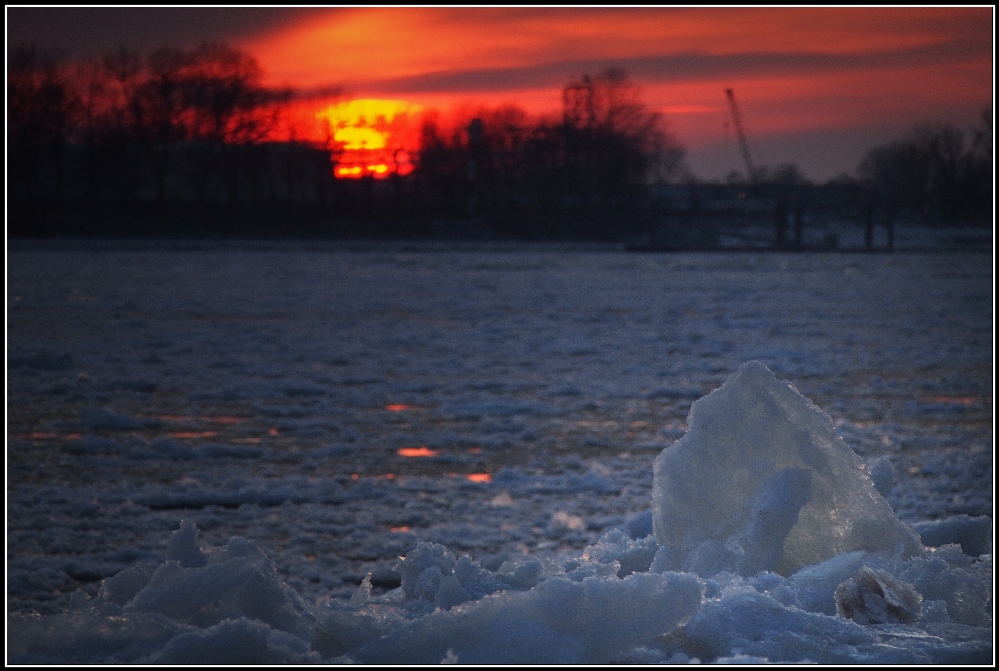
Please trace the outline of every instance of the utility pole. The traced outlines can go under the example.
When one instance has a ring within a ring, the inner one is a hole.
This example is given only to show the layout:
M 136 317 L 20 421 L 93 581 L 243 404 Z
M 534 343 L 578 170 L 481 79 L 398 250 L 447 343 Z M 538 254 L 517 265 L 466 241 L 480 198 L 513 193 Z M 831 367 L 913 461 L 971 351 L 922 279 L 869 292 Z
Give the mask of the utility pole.
M 734 91 L 730 88 L 726 88 L 725 92 L 728 98 L 741 150 L 747 169 L 750 183 L 755 184 L 757 180 L 757 173 L 752 161 L 742 125 L 740 116 L 734 96 Z

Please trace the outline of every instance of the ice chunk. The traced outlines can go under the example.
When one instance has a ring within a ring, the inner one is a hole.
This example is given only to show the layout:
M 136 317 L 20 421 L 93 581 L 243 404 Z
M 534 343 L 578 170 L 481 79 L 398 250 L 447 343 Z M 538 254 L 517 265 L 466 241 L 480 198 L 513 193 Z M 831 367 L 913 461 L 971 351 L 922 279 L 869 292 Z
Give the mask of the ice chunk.
M 254 543 L 238 537 L 230 539 L 224 550 L 211 555 L 203 566 L 186 568 L 178 561 L 169 559 L 157 568 L 146 584 L 124 607 L 125 613 L 156 613 L 181 623 L 202 627 L 218 624 L 224 620 L 246 618 L 260 621 L 274 629 L 288 632 L 304 639 L 310 638 L 302 601 L 281 579 L 274 565 Z M 192 536 L 197 532 L 192 526 Z
M 992 539 L 992 520 L 988 517 L 971 517 L 962 514 L 943 520 L 917 523 L 914 527 L 921 537 L 922 541 L 926 546 L 937 547 L 953 543 L 960 544 L 963 553 L 974 556 L 991 553 Z
M 397 567 L 401 576 L 401 585 L 404 598 L 408 600 L 422 600 L 444 610 L 469 600 L 479 598 L 498 589 L 494 576 L 464 554 L 456 560 L 451 551 L 440 544 L 421 542 L 400 561 Z
M 900 544 L 908 557 L 922 548 L 917 533 L 897 519 L 892 509 L 875 488 L 862 462 L 837 434 L 830 418 L 786 381 L 778 381 L 762 362 L 747 362 L 719 388 L 694 403 L 688 417 L 689 432 L 659 455 L 654 464 L 653 501 L 654 533 L 659 544 L 677 546 L 684 568 L 705 574 L 725 569 L 749 574 L 768 569 L 786 576 L 801 568 L 855 550 L 892 551 Z
M 122 606 L 124 605 L 146 586 L 154 573 L 156 567 L 147 563 L 137 563 L 113 576 L 106 579 L 102 582 L 99 594 L 102 601 Z
M 696 613 L 702 598 L 702 582 L 688 574 L 667 573 L 663 575 L 636 573 L 623 579 L 590 577 L 578 582 L 561 576 L 548 579 L 529 591 L 517 591 L 484 598 L 449 611 L 439 610 L 411 622 L 353 652 L 352 656 L 364 664 L 434 664 L 452 652 L 462 664 L 550 664 L 607 663 L 637 646 L 651 643 L 657 635 L 672 629 Z
M 622 578 L 633 573 L 648 571 L 658 548 L 653 538 L 649 536 L 638 540 L 633 540 L 623 531 L 619 529 L 613 529 L 600 538 L 598 542 L 584 549 L 583 558 L 605 564 L 616 562 L 619 567 L 617 575 Z
M 444 546 L 432 543 L 419 543 L 416 548 L 408 553 L 403 561 L 399 563 L 397 567 L 401 575 L 401 582 L 403 593 L 407 599 L 425 599 L 432 602 L 435 598 L 441 576 L 452 574 L 456 561 L 453 554 Z
M 7 663 L 13 665 L 47 665 L 108 664 L 110 659 L 120 663 L 136 663 L 184 632 L 187 627 L 156 614 L 134 613 L 109 617 L 95 610 L 75 610 L 49 616 L 9 614 L 7 633 Z
M 885 458 L 876 461 L 869 465 L 869 470 L 871 478 L 877 491 L 883 496 L 887 496 L 895 486 L 897 479 L 897 475 L 891 462 Z
M 208 560 L 199 548 L 197 529 L 192 520 L 187 519 L 183 521 L 180 528 L 172 534 L 168 547 L 167 558 L 176 561 L 183 567 L 187 568 L 200 567 L 206 565 Z
M 368 573 L 362 580 L 362 581 L 349 600 L 349 606 L 359 608 L 365 604 L 371 597 L 372 590 L 371 573 Z
M 627 519 L 623 528 L 629 535 L 633 539 L 637 540 L 652 535 L 653 531 L 653 523 L 651 510 L 645 510 L 631 516 Z
M 321 661 L 318 653 L 310 650 L 308 642 L 286 632 L 272 629 L 262 622 L 241 618 L 236 620 L 228 619 L 208 628 L 189 631 L 173 638 L 149 660 L 154 664 L 200 665 L 316 663 Z
M 927 600 L 945 601 L 948 615 L 953 622 L 974 626 L 991 628 L 992 622 L 990 617 L 993 591 L 993 582 L 991 557 L 987 555 L 980 561 L 974 561 L 970 566 L 952 566 L 935 552 L 929 556 L 912 560 L 906 564 L 900 572 L 896 573 L 901 580 L 911 584 Z
M 765 570 L 770 570 L 779 564 L 783 552 L 782 543 L 798 519 L 800 510 L 812 497 L 812 473 L 809 469 L 786 468 L 776 472 L 764 481 L 748 506 L 749 520 L 741 541 L 745 554 L 740 558 L 739 567 L 741 573 L 750 575 Z
M 729 663 L 734 656 L 749 656 L 772 663 L 811 662 L 826 665 L 862 664 L 920 664 L 953 662 L 959 659 L 981 662 L 989 658 L 991 643 L 987 630 L 964 630 L 964 641 L 957 642 L 958 637 L 951 633 L 948 640 L 913 627 L 898 625 L 867 627 L 848 619 L 803 611 L 796 607 L 783 605 L 770 594 L 759 592 L 748 585 L 737 581 L 723 588 L 722 598 L 707 600 L 685 628 L 659 639 L 666 647 L 666 653 L 681 653 L 704 662 Z
M 865 563 L 871 561 L 871 555 L 863 551 L 855 551 L 831 558 L 819 564 L 804 568 L 790 577 L 788 584 L 796 595 L 800 607 L 807 611 L 835 615 L 836 609 L 834 594 L 836 587 L 855 574 Z
M 497 575 L 507 584 L 516 590 L 525 590 L 533 588 L 540 581 L 544 574 L 544 568 L 541 562 L 535 557 L 515 557 L 501 564 L 497 571 Z
M 898 580 L 885 571 L 863 566 L 856 575 L 839 585 L 835 592 L 837 614 L 864 625 L 873 624 L 912 624 L 920 616 L 922 596 L 910 585 Z
M 448 610 L 455 606 L 470 600 L 470 594 L 464 589 L 456 576 L 452 574 L 441 578 L 439 584 L 435 598 L 435 605 L 442 610 Z

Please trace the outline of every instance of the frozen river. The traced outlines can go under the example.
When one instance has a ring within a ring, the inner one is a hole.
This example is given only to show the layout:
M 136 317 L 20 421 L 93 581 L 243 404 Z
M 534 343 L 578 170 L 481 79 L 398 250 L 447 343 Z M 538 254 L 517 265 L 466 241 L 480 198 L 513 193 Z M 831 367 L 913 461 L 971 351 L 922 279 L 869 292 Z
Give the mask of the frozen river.
M 840 435 L 869 464 L 891 464 L 898 482 L 886 497 L 902 521 L 917 522 L 957 515 L 993 514 L 993 271 L 987 254 L 635 254 L 600 248 L 496 245 L 444 250 L 431 246 L 283 245 L 271 250 L 260 244 L 52 244 L 14 242 L 8 250 L 7 507 L 8 611 L 52 613 L 66 610 L 76 589 L 95 595 L 102 580 L 140 561 L 163 562 L 170 535 L 184 518 L 195 521 L 204 545 L 222 545 L 234 535 L 255 539 L 290 586 L 306 599 L 348 599 L 370 571 L 375 593 L 398 586 L 393 562 L 421 541 L 438 542 L 494 568 L 513 555 L 543 556 L 590 544 L 612 528 L 647 525 L 654 458 L 683 434 L 691 402 L 717 387 L 746 360 L 758 359 L 832 416 Z

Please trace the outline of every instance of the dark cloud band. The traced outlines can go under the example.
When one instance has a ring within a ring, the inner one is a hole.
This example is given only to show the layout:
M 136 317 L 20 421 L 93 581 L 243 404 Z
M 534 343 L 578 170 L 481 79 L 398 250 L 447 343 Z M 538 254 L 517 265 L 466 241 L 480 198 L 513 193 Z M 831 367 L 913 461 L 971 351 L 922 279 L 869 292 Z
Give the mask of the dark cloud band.
M 709 80 L 730 80 L 735 77 L 812 75 L 843 70 L 860 70 L 952 64 L 992 57 L 987 45 L 958 40 L 950 40 L 899 50 L 853 54 L 784 53 L 737 53 L 720 55 L 690 52 L 669 55 L 610 59 L 596 59 L 550 62 L 520 67 L 441 71 L 399 78 L 354 80 L 345 82 L 346 89 L 377 91 L 388 94 L 497 92 L 562 86 L 566 80 L 588 72 L 593 73 L 608 67 L 618 67 L 647 83 L 678 83 Z

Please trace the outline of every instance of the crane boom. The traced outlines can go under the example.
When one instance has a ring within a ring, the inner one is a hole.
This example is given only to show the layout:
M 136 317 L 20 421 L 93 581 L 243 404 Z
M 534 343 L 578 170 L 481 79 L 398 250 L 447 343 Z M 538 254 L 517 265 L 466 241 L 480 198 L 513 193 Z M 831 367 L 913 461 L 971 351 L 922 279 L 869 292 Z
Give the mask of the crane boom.
M 728 87 L 725 91 L 728 98 L 741 150 L 747 169 L 750 182 L 756 184 L 757 173 L 751 158 L 748 145 L 742 128 L 741 119 L 735 99 L 733 90 Z

